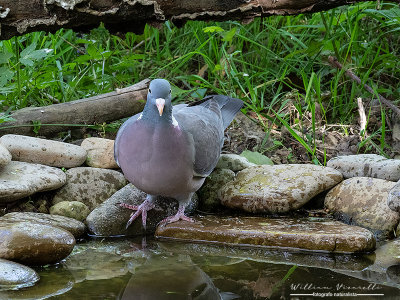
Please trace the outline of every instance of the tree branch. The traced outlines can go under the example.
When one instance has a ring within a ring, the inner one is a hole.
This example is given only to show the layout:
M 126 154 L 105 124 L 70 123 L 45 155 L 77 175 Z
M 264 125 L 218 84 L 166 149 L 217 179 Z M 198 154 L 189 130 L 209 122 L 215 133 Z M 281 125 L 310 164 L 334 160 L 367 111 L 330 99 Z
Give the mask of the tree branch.
M 379 94 L 374 92 L 374 91 L 371 87 L 364 83 L 363 88 L 369 92 L 374 95 L 378 95 L 380 102 L 385 105 L 391 109 L 399 116 L 400 116 L 400 108 L 398 107 L 389 100 Z M 328 58 L 329 63 L 334 67 L 339 69 L 343 69 L 343 68 L 342 64 L 334 57 L 330 56 Z M 345 74 L 351 79 L 359 84 L 362 84 L 361 79 L 357 76 L 351 71 L 349 70 L 345 70 Z
M 135 85 L 104 94 L 84 99 L 41 107 L 28 107 L 14 112 L 9 116 L 16 120 L 0 124 L 0 135 L 11 133 L 15 134 L 30 135 L 35 135 L 33 130 L 36 123 L 39 128 L 38 135 L 51 136 L 58 132 L 64 131 L 79 126 L 101 124 L 117 120 L 131 116 L 142 111 L 145 102 L 149 80 L 145 79 Z

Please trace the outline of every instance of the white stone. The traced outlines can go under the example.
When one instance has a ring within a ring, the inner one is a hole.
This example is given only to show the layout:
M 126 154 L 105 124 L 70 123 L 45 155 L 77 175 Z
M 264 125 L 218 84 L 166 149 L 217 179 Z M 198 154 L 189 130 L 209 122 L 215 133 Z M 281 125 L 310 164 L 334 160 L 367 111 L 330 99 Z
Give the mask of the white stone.
M 10 151 L 13 160 L 26 162 L 37 163 L 50 166 L 70 168 L 82 165 L 86 159 L 86 150 L 79 146 L 67 143 L 57 141 L 49 140 L 27 136 L 9 134 L 1 137 L 0 139 L 0 143 Z

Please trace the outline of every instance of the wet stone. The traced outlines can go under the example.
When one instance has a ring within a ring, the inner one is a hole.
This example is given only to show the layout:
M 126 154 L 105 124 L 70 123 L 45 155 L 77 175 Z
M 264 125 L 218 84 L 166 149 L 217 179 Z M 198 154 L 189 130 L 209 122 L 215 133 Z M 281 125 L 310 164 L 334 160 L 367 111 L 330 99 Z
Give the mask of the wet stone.
M 156 202 L 155 208 L 147 212 L 147 223 L 146 230 L 143 229 L 141 215 L 126 229 L 126 225 L 133 211 L 129 209 L 120 206 L 120 202 L 131 205 L 139 205 L 146 199 L 146 194 L 135 187 L 131 184 L 129 184 L 117 192 L 90 213 L 86 220 L 86 223 L 91 234 L 99 236 L 136 235 L 144 233 L 154 233 L 157 225 L 160 221 L 169 216 L 176 214 L 178 208 L 178 204 L 176 200 L 159 197 Z M 186 209 L 185 213 L 190 214 L 196 207 L 195 195 Z
M 332 187 L 342 181 L 342 177 L 341 173 L 331 168 L 324 167 L 313 165 L 293 164 L 287 165 L 277 165 L 271 166 L 267 165 L 251 167 L 239 172 L 234 180 L 225 185 L 221 192 L 222 204 L 232 208 L 239 208 L 249 212 L 260 213 L 283 213 L 300 208 L 312 198 L 322 192 Z
M 196 223 L 190 223 L 183 221 L 173 223 L 158 227 L 156 233 L 156 237 L 199 242 L 220 243 L 241 246 L 246 245 L 276 247 L 293 248 L 317 251 L 323 251 L 344 253 L 363 252 L 373 251 L 375 248 L 375 240 L 373 234 L 364 228 L 347 225 L 337 221 L 314 221 L 299 219 L 270 219 L 258 217 L 227 217 L 203 216 L 195 219 Z
M 13 160 L 33 163 L 37 163 L 50 166 L 70 168 L 79 166 L 83 164 L 86 158 L 86 150 L 79 146 L 67 143 L 52 140 L 48 140 L 34 137 L 10 134 L 1 136 L 0 143 L 4 146 L 11 152 Z
M 0 203 L 8 203 L 31 195 L 37 192 L 53 190 L 58 188 L 64 185 L 66 181 L 66 176 L 64 172 L 57 168 L 37 164 L 33 164 L 24 162 L 13 161 L 0 169 Z
M 111 169 L 118 168 L 118 166 L 114 158 L 114 140 L 107 139 L 94 137 L 90 137 L 83 140 L 81 145 L 87 152 L 86 164 L 91 167 Z
M 221 204 L 221 200 L 220 194 L 221 190 L 227 183 L 231 181 L 235 178 L 235 174 L 232 170 L 226 169 L 215 169 L 206 179 L 204 184 L 198 192 L 200 202 L 201 210 L 210 211 L 212 210 Z
M 388 193 L 394 187 L 395 183 L 387 180 L 364 177 L 354 177 L 345 180 L 328 192 L 325 199 L 325 207 L 329 209 L 334 215 L 338 219 L 347 223 L 361 226 L 367 228 L 373 232 L 379 240 L 391 237 L 400 221 L 400 217 L 398 213 L 390 209 L 387 203 Z
M 32 269 L 26 266 L 22 265 L 18 263 L 3 259 L 0 259 L 0 291 L 5 290 L 11 290 L 18 289 L 30 286 L 32 286 L 40 279 L 38 274 Z
M 86 228 L 85 224 L 75 219 L 63 216 L 57 215 L 52 215 L 43 213 L 25 212 L 13 212 L 7 214 L 0 218 L 0 227 L 3 222 L 6 224 L 12 222 L 16 223 L 19 222 L 25 222 L 43 224 L 63 229 L 69 232 L 76 238 L 80 238 L 85 234 Z
M 40 268 L 39 275 L 41 277 L 39 281 L 33 286 L 26 288 L 22 290 L 16 290 L 0 291 L 0 300 L 22 300 L 57 299 L 62 299 L 64 296 L 60 296 L 66 293 L 72 289 L 75 283 L 74 279 L 70 272 L 65 268 L 64 269 L 61 262 L 57 267 L 51 266 L 47 268 Z M 90 299 L 87 297 L 71 297 L 73 298 L 67 296 L 66 299 Z
M 68 256 L 71 252 L 75 244 L 75 239 L 72 234 L 67 231 L 60 228 L 42 224 L 26 222 L 2 222 L 0 225 L 0 258 L 7 259 L 29 265 L 43 265 L 56 263 Z
M 339 170 L 343 174 L 344 178 L 361 177 L 370 177 L 393 181 L 398 181 L 400 178 L 400 160 L 396 159 L 388 159 L 382 156 L 374 154 L 360 154 L 356 155 L 340 156 L 331 159 L 328 161 L 327 166 Z
M 123 250 L 124 251 L 128 251 L 132 250 L 131 243 L 128 242 L 127 249 L 117 247 L 118 243 L 113 247 L 112 245 L 107 249 L 105 249 L 104 243 L 93 243 L 91 240 L 89 243 L 77 245 L 72 253 L 66 259 L 63 264 L 73 275 L 77 282 L 81 282 L 85 280 L 102 280 L 122 276 L 128 273 L 128 269 L 125 261 L 123 255 L 115 253 L 115 252 Z
M 240 171 L 246 168 L 253 166 L 255 166 L 255 164 L 248 161 L 245 157 L 235 154 L 221 154 L 219 160 L 217 164 L 216 169 L 227 169 L 231 170 L 235 172 Z
M 127 184 L 127 182 L 122 173 L 114 170 L 103 169 L 87 167 L 70 168 L 66 173 L 67 177 L 67 184 L 57 191 L 53 199 L 53 205 L 63 201 L 78 201 L 83 203 L 88 206 L 91 211 L 107 199 L 117 191 Z
M 10 162 L 12 158 L 11 154 L 1 143 L 0 146 L 0 167 L 7 165 Z

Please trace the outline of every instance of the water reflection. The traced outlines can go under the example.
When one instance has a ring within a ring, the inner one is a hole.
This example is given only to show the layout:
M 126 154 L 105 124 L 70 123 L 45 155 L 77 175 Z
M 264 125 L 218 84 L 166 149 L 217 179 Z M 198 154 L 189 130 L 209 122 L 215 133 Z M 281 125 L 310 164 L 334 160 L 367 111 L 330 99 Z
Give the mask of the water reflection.
M 19 290 L 0 293 L 0 299 L 156 299 L 280 299 L 290 299 L 292 294 L 320 292 L 360 292 L 360 289 L 384 294 L 386 299 L 395 298 L 400 294 L 400 266 L 397 261 L 381 260 L 385 251 L 376 251 L 377 258 L 373 255 L 334 255 L 326 253 L 294 252 L 262 248 L 237 248 L 233 247 L 148 240 L 144 242 L 140 240 L 116 239 L 109 240 L 93 239 L 77 245 L 72 254 L 60 265 L 36 269 L 42 278 L 36 286 Z M 378 284 L 371 291 L 367 289 L 370 282 Z
M 138 299 L 143 300 L 151 300 L 155 299 L 166 300 L 182 299 L 211 300 L 221 299 L 218 290 L 214 285 L 210 277 L 191 261 L 190 256 L 186 255 L 167 254 L 163 255 L 152 255 L 143 265 L 135 268 L 131 277 L 123 292 L 121 299 L 124 300 Z

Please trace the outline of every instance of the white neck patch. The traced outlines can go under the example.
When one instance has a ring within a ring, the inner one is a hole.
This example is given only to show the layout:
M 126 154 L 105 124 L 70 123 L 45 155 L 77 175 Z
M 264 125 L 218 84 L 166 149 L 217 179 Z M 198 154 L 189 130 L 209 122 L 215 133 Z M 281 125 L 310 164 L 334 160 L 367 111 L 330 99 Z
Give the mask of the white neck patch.
M 173 115 L 172 116 L 172 123 L 174 127 L 179 127 L 179 125 L 177 121 Z

